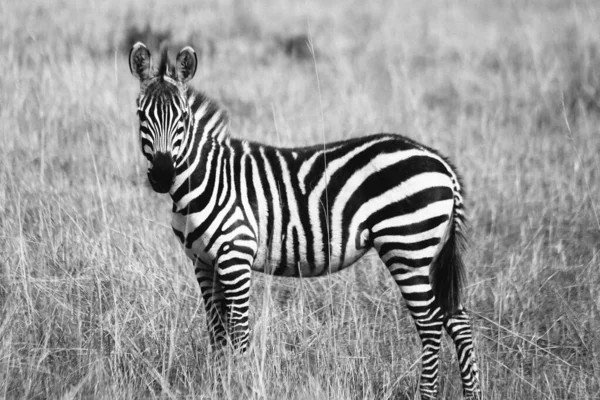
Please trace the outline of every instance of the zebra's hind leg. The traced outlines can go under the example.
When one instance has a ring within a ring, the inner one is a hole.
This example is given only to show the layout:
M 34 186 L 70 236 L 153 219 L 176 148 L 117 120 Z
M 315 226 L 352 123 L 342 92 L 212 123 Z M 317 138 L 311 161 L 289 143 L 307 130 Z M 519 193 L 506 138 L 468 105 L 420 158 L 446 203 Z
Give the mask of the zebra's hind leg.
M 473 340 L 470 320 L 462 305 L 457 312 L 444 320 L 444 326 L 447 332 L 451 337 L 455 345 L 457 354 L 463 386 L 463 391 L 465 399 L 477 399 L 481 398 L 481 393 L 478 370 L 473 352 Z
M 197 262 L 195 268 L 195 274 L 199 284 L 201 291 L 205 308 L 207 325 L 210 340 L 213 350 L 220 351 L 227 345 L 227 333 L 225 324 L 226 318 L 226 308 L 225 299 L 222 286 L 217 278 L 215 269 L 213 267 Z
M 374 245 L 380 257 L 387 267 L 399 288 L 415 323 L 416 328 L 422 343 L 422 368 L 419 388 L 422 399 L 436 399 L 438 389 L 439 353 L 444 321 L 443 314 L 437 304 L 430 281 L 430 266 L 438 251 L 439 239 L 430 237 L 422 237 L 420 241 L 408 243 L 401 242 L 399 237 L 388 235 L 374 238 Z
M 410 268 L 397 262 L 393 262 L 387 266 L 400 289 L 413 319 L 422 344 L 422 364 L 419 388 L 421 399 L 436 399 L 438 391 L 439 355 L 443 330 L 443 317 L 439 308 L 435 304 L 433 292 L 429 280 L 428 273 L 429 267 Z

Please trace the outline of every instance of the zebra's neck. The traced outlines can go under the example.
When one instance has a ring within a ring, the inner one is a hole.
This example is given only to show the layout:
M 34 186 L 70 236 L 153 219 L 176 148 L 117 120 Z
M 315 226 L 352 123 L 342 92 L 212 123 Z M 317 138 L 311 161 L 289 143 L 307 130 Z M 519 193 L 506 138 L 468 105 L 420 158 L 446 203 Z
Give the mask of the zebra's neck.
M 188 88 L 187 92 L 189 112 L 191 117 L 190 123 L 187 130 L 184 146 L 187 150 L 197 148 L 203 137 L 211 138 L 218 142 L 222 142 L 225 137 L 227 137 L 229 130 L 229 119 L 227 111 L 216 101 L 207 97 L 204 93 L 197 91 L 192 88 Z
M 209 98 L 201 92 L 189 88 L 187 94 L 188 98 L 189 112 L 191 118 L 184 136 L 182 146 L 176 161 L 176 175 L 175 182 L 171 190 L 171 196 L 176 206 L 189 191 L 189 188 L 197 188 L 202 186 L 202 182 L 207 180 L 211 171 L 209 165 L 213 157 L 225 150 L 229 129 L 229 120 L 227 112 L 215 101 Z

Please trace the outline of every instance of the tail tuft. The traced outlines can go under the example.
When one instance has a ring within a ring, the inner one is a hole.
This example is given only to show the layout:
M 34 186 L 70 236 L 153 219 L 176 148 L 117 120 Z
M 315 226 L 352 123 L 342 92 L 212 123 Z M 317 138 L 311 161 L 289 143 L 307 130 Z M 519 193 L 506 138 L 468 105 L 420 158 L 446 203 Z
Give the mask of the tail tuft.
M 461 255 L 465 246 L 465 239 L 463 234 L 457 227 L 457 217 L 455 213 L 453 219 L 449 228 L 450 230 L 448 237 L 432 266 L 431 275 L 431 281 L 434 294 L 440 308 L 444 315 L 452 315 L 457 311 L 461 303 L 461 294 L 465 278 L 464 265 Z

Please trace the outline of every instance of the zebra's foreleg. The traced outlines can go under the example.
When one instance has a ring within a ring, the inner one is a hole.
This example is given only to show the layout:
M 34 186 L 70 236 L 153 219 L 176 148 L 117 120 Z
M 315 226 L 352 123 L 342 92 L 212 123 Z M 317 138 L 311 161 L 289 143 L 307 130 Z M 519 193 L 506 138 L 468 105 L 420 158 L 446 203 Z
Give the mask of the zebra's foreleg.
M 251 262 L 246 258 L 229 254 L 219 258 L 217 270 L 225 301 L 227 329 L 234 349 L 243 354 L 247 349 L 249 342 L 249 304 L 251 277 Z
M 465 310 L 462 307 L 452 316 L 444 320 L 444 326 L 447 332 L 451 337 L 455 345 L 459 364 L 463 387 L 463 391 L 465 399 L 477 399 L 481 398 L 481 393 L 478 370 L 473 352 L 473 340 L 470 320 Z
M 206 312 L 206 318 L 210 341 L 214 351 L 219 350 L 226 346 L 227 342 L 227 335 L 225 322 L 226 318 L 225 298 L 223 293 L 223 289 L 217 277 L 216 271 L 212 266 L 208 266 L 197 262 L 195 272 L 201 290 Z

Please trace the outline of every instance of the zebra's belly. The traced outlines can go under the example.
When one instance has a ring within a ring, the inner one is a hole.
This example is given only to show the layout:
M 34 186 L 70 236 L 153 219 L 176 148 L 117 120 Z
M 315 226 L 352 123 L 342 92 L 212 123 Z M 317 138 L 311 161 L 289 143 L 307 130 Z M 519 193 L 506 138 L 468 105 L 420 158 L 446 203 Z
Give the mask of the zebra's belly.
M 277 276 L 304 277 L 316 277 L 334 273 L 352 265 L 369 251 L 371 247 L 366 245 L 359 248 L 350 245 L 348 251 L 344 253 L 344 257 L 327 256 L 326 251 L 318 258 L 316 258 L 311 262 L 305 253 L 291 251 L 290 247 L 286 253 L 277 252 L 279 253 L 268 252 L 273 246 L 259 244 L 259 250 L 252 269 L 259 272 Z
M 271 233 L 263 237 L 259 234 L 255 258 L 251 268 L 255 271 L 279 276 L 306 277 L 316 277 L 336 272 L 351 265 L 363 256 L 371 247 L 366 245 L 369 240 L 368 233 L 356 230 L 351 234 L 347 232 L 348 237 L 345 244 L 339 247 L 346 250 L 341 252 L 332 244 L 328 250 L 326 241 L 314 242 L 315 246 L 311 248 L 313 256 L 307 257 L 308 247 L 314 244 L 299 239 L 297 235 L 282 235 L 280 241 L 276 243 L 271 237 L 275 236 Z M 194 262 L 199 261 L 206 265 L 213 265 L 220 247 L 214 245 L 216 232 L 206 232 L 197 236 L 192 234 L 198 224 L 187 216 L 173 212 L 171 224 L 176 235 L 179 239 L 187 256 Z M 330 237 L 329 242 L 334 243 L 342 242 L 341 232 L 339 236 L 335 234 Z M 220 238 L 217 242 L 224 242 Z M 225 244 L 227 238 L 223 237 Z
M 361 228 L 359 223 L 356 227 L 336 230 L 322 230 L 322 226 L 328 224 L 322 220 L 328 216 L 324 212 L 317 215 L 317 220 L 311 223 L 306 219 L 301 221 L 298 214 L 290 213 L 289 218 L 285 224 L 267 223 L 267 213 L 259 215 L 258 245 L 253 270 L 277 276 L 311 277 L 320 276 L 340 270 L 352 264 L 366 253 L 369 249 L 369 231 Z M 301 209 L 296 212 L 305 215 L 310 215 L 307 209 Z

